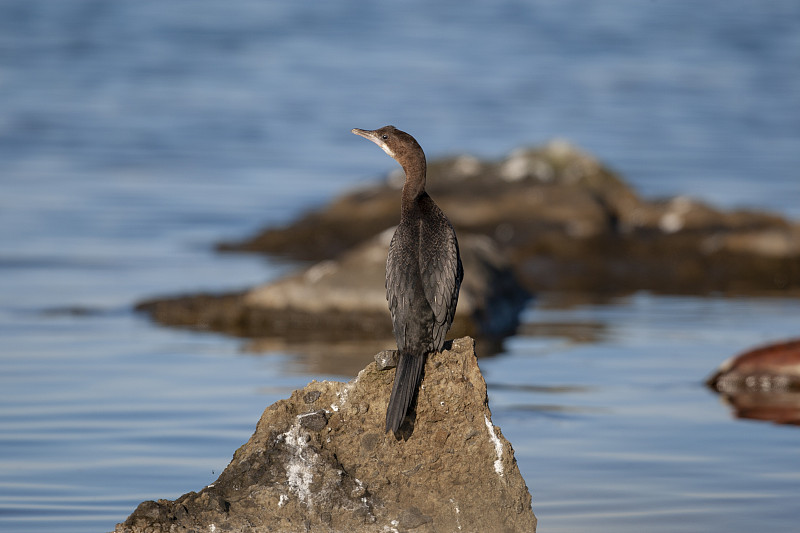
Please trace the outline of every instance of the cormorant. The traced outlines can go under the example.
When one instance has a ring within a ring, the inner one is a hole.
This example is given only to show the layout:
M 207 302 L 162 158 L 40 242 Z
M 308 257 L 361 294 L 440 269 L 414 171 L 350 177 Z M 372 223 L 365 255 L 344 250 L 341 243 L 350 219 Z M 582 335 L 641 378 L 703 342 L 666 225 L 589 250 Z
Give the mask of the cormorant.
M 375 143 L 403 167 L 405 174 L 401 203 L 401 219 L 390 244 L 386 270 L 386 294 L 398 349 L 398 362 L 386 415 L 386 429 L 397 433 L 420 383 L 427 353 L 442 351 L 446 334 L 453 320 L 463 273 L 455 231 L 445 215 L 425 191 L 426 173 L 426 160 L 423 150 L 412 136 L 390 125 L 376 130 L 353 129 L 352 133 L 359 135 Z

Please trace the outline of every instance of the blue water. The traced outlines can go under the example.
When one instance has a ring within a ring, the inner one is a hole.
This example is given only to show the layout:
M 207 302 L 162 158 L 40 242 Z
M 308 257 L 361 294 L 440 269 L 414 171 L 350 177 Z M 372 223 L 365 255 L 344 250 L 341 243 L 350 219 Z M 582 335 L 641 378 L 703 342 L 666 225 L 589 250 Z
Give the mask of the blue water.
M 687 194 L 720 206 L 762 208 L 800 219 L 800 5 L 793 1 L 632 1 L 406 2 L 402 3 L 255 1 L 133 2 L 6 0 L 0 4 L 0 531 L 109 531 L 144 499 L 171 498 L 211 483 L 250 434 L 263 408 L 313 379 L 332 377 L 287 348 L 247 354 L 241 341 L 211 334 L 159 328 L 131 312 L 134 301 L 167 293 L 241 288 L 278 277 L 294 268 L 291 263 L 258 257 L 214 254 L 213 243 L 285 221 L 395 167 L 391 160 L 348 132 L 392 123 L 416 135 L 431 157 L 464 152 L 499 158 L 516 147 L 563 137 L 599 156 L 647 196 Z M 699 383 L 723 359 L 754 344 L 799 334 L 800 303 L 792 300 L 670 298 L 641 294 L 602 305 L 557 305 L 557 295 L 541 299 L 524 316 L 529 325 L 557 323 L 593 333 L 577 340 L 558 328 L 510 338 L 499 357 L 483 360 L 495 420 L 513 444 L 543 531 L 788 531 L 797 527 L 800 472 L 797 428 L 738 421 Z

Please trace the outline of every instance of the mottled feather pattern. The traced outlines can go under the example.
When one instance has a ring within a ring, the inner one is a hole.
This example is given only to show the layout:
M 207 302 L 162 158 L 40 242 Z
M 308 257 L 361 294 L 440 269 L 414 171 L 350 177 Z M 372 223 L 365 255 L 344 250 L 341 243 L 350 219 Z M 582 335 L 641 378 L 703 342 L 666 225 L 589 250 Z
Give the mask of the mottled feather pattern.
M 409 284 L 407 278 L 409 270 L 404 252 L 396 243 L 404 241 L 402 234 L 408 233 L 407 228 L 401 225 L 396 230 L 391 242 L 387 258 L 386 279 L 386 296 L 391 315 L 394 332 L 397 344 L 398 350 L 402 351 L 407 347 L 406 338 L 405 318 L 404 314 L 409 308 L 407 301 L 408 288 Z
M 429 208 L 436 216 L 432 225 L 420 226 L 419 252 L 419 266 L 426 297 L 435 317 L 432 334 L 432 350 L 441 351 L 447 333 L 454 317 L 463 273 L 457 241 L 454 229 L 443 213 L 430 198 L 423 198 L 430 203 Z
M 397 324 L 396 311 L 398 304 L 397 286 L 398 285 L 396 277 L 397 269 L 393 266 L 397 261 L 396 257 L 398 250 L 395 245 L 399 229 L 398 227 L 391 240 L 387 259 L 386 274 L 385 279 L 386 297 L 391 316 L 393 327 Z M 404 335 L 400 336 L 396 330 L 394 332 L 399 350 L 401 347 L 401 337 L 402 339 L 402 348 L 405 344 Z
M 425 342 L 420 348 L 430 351 L 441 351 L 448 330 L 453 321 L 463 274 L 455 231 L 443 213 L 425 193 L 421 201 L 433 216 L 424 221 L 419 219 L 414 227 L 401 222 L 392 239 L 387 259 L 386 282 L 386 294 L 399 351 L 409 347 L 404 326 L 412 320 L 422 318 L 410 316 L 415 310 L 411 309 L 408 299 L 416 289 L 421 289 L 435 319 L 428 326 L 427 339 L 414 339 Z M 405 243 L 405 247 L 398 246 L 398 242 Z

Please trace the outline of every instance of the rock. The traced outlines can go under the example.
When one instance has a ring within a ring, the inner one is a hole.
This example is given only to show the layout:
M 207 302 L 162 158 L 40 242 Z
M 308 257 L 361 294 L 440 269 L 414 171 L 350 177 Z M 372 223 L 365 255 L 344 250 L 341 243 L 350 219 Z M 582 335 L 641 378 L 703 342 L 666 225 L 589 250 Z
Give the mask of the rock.
M 768 392 L 778 390 L 800 389 L 800 338 L 779 343 L 771 344 L 750 350 L 724 362 L 716 372 L 707 379 L 707 384 L 712 388 L 720 392 L 728 393 L 743 390 Z
M 136 309 L 150 313 L 159 322 L 170 325 L 199 327 L 252 337 L 279 337 L 302 340 L 392 339 L 391 321 L 385 296 L 385 267 L 389 244 L 394 227 L 332 260 L 325 260 L 275 282 L 253 288 L 245 292 L 214 297 L 209 295 L 156 299 L 139 304 Z M 517 283 L 508 263 L 492 241 L 485 236 L 464 234 L 459 237 L 465 273 L 451 334 L 497 338 L 514 332 L 518 324 L 518 316 L 529 295 Z
M 733 293 L 800 293 L 800 226 L 775 215 L 741 210 L 725 212 L 681 195 L 665 201 L 642 200 L 623 180 L 594 158 L 566 142 L 556 140 L 542 147 L 515 150 L 501 161 L 481 161 L 469 155 L 443 159 L 429 163 L 427 188 L 461 235 L 469 233 L 487 235 L 508 255 L 519 281 L 530 291 L 572 291 L 617 294 L 640 290 L 682 294 Z M 265 252 L 303 259 L 323 260 L 332 258 L 398 222 L 401 181 L 390 176 L 385 183 L 344 195 L 327 206 L 307 214 L 286 227 L 267 229 L 248 241 L 221 244 L 221 249 Z
M 407 420 L 403 440 L 382 431 L 394 371 L 379 371 L 373 362 L 348 383 L 314 382 L 266 409 L 249 441 L 236 451 L 231 462 L 214 483 L 197 492 L 190 492 L 173 501 L 143 502 L 124 523 L 116 525 L 116 533 L 213 531 L 218 532 L 299 532 L 452 531 L 533 532 L 537 528 L 530 495 L 518 469 L 511 446 L 491 420 L 485 383 L 476 362 L 473 342 L 469 337 L 456 340 L 442 353 L 429 356 L 411 428 Z
M 397 364 L 398 356 L 398 350 L 382 350 L 376 354 L 374 358 L 377 366 L 378 370 L 385 370 L 395 368 Z
M 459 156 L 429 162 L 426 189 L 436 200 L 456 228 L 460 237 L 463 232 L 485 234 L 503 242 L 527 241 L 526 235 L 536 230 L 585 235 L 606 233 L 611 211 L 628 212 L 639 204 L 635 193 L 616 176 L 593 158 L 564 141 L 555 141 L 541 148 L 518 149 L 501 162 L 482 162 L 470 156 Z M 260 251 L 304 259 L 321 260 L 333 257 L 398 222 L 401 180 L 396 180 L 391 173 L 384 183 L 359 190 L 336 199 L 328 206 L 307 214 L 288 226 L 268 229 L 251 239 L 241 242 L 220 244 L 222 250 Z
M 466 155 L 429 162 L 427 188 L 458 230 L 466 276 L 451 334 L 475 336 L 482 344 L 482 354 L 496 351 L 504 335 L 514 333 L 530 293 L 582 294 L 600 298 L 642 290 L 675 294 L 745 294 L 794 295 L 800 293 L 800 226 L 775 215 L 745 211 L 724 212 L 683 196 L 661 201 L 645 201 L 610 170 L 589 155 L 561 140 L 542 147 L 516 150 L 503 160 L 486 162 Z M 258 251 L 318 261 L 314 265 L 278 281 L 236 293 L 161 297 L 142 302 L 136 306 L 162 324 L 218 331 L 254 339 L 248 349 L 287 349 L 311 361 L 314 369 L 329 372 L 331 349 L 349 356 L 348 371 L 361 369 L 369 354 L 389 346 L 393 337 L 384 294 L 384 267 L 389 238 L 398 219 L 402 172 L 397 170 L 384 183 L 348 194 L 284 227 L 270 229 L 247 242 L 223 245 L 222 249 Z M 351 342 L 372 342 L 354 359 Z
M 800 424 L 800 339 L 767 345 L 748 351 L 725 362 L 719 368 L 707 381 L 707 385 L 720 394 L 738 418 L 743 418 L 768 421 L 784 424 Z

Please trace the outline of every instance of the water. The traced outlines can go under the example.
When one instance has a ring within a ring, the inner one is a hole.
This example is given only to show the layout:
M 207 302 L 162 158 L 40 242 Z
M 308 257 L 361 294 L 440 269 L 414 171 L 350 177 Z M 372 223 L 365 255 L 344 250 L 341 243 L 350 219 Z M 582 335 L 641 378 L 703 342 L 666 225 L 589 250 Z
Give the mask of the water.
M 6 0 L 0 9 L 0 531 L 109 531 L 144 499 L 172 498 L 213 481 L 251 432 L 263 408 L 313 379 L 332 377 L 285 349 L 245 355 L 242 342 L 216 335 L 159 328 L 131 312 L 132 303 L 153 295 L 246 287 L 287 273 L 294 265 L 274 259 L 213 254 L 213 243 L 284 221 L 394 167 L 384 154 L 363 146 L 348 130 L 392 123 L 415 134 L 431 157 L 460 152 L 498 158 L 517 146 L 565 136 L 617 168 L 644 195 L 689 194 L 724 207 L 751 206 L 800 217 L 796 170 L 800 165 L 800 9 L 796 2 L 694 2 L 409 2 L 402 4 L 263 2 L 126 2 Z M 513 444 L 543 531 L 787 531 L 796 528 L 800 466 L 796 428 L 736 420 L 700 382 L 723 359 L 755 344 L 798 334 L 799 303 L 789 300 L 668 298 L 642 294 L 601 305 L 559 306 L 556 296 L 541 299 L 527 312 L 526 325 L 498 357 L 483 360 L 495 420 Z
M 493 417 L 515 448 L 517 460 L 532 493 L 541 531 L 614 531 L 621 532 L 724 531 L 794 531 L 799 517 L 795 500 L 800 486 L 800 457 L 797 428 L 731 420 L 727 408 L 701 383 L 713 366 L 742 347 L 796 332 L 800 301 L 658 297 L 642 294 L 603 305 L 528 310 L 529 324 L 541 324 L 538 337 L 516 337 L 507 343 L 508 354 L 480 362 L 487 381 Z

